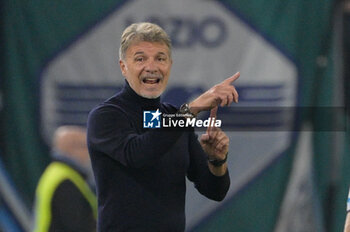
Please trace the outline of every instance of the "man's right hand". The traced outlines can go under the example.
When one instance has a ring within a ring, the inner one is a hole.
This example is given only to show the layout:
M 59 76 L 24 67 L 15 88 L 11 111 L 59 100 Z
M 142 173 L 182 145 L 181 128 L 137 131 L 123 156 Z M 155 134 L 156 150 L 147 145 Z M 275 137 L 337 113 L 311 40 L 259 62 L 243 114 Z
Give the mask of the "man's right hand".
M 239 78 L 240 74 L 238 71 L 237 73 L 230 77 L 226 79 L 222 82 L 214 86 L 190 103 L 189 104 L 190 109 L 193 114 L 197 115 L 199 112 L 209 110 L 217 106 L 229 106 L 233 101 L 238 104 L 238 99 L 239 95 L 235 88 L 232 84 L 235 80 Z

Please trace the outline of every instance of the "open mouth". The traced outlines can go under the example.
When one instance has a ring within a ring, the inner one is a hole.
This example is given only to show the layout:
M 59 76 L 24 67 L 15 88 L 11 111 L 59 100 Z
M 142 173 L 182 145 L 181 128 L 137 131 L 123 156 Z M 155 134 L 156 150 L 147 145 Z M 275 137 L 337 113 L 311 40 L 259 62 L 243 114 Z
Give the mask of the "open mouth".
M 142 79 L 142 82 L 146 84 L 156 84 L 160 82 L 161 78 L 159 77 L 146 77 Z

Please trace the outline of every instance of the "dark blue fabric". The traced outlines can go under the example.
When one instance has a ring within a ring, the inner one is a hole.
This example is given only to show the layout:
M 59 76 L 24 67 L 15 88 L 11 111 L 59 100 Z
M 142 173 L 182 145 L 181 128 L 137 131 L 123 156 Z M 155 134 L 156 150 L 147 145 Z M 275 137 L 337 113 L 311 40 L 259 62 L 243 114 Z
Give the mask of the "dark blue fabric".
M 160 103 L 160 99 L 146 99 L 136 94 L 126 82 L 122 91 L 99 105 L 90 112 L 88 120 L 88 146 L 95 177 L 98 197 L 98 231 L 184 231 L 185 225 L 185 195 L 186 189 L 185 180 L 186 176 L 195 183 L 196 188 L 204 195 L 211 199 L 219 201 L 224 198 L 229 188 L 230 182 L 228 173 L 221 177 L 214 176 L 208 169 L 206 155 L 202 149 L 193 130 L 186 130 L 178 128 L 143 129 L 143 110 L 159 110 L 164 113 L 174 113 L 178 110 L 170 104 Z

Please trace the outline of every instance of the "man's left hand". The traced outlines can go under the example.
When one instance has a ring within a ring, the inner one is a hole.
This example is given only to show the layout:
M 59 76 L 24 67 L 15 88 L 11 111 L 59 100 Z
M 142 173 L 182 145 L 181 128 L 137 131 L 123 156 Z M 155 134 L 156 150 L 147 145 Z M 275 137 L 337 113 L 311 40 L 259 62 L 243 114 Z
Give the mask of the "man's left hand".
M 221 129 L 214 126 L 209 125 L 205 134 L 202 135 L 200 139 L 200 143 L 203 149 L 206 153 L 207 154 L 209 159 L 222 160 L 224 160 L 228 152 L 229 143 L 229 139 L 228 137 Z M 215 107 L 210 111 L 210 116 L 211 120 L 216 120 L 216 116 L 218 108 L 219 107 Z

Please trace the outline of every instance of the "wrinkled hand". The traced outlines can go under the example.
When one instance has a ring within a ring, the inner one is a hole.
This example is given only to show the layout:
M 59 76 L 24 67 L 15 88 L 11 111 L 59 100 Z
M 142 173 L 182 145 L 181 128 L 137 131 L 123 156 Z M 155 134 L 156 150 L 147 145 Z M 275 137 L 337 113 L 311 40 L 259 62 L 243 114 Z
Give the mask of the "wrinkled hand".
M 229 139 L 228 137 L 221 129 L 214 126 L 213 127 L 209 125 L 205 134 L 202 134 L 200 138 L 200 143 L 203 149 L 206 153 L 208 155 L 209 159 L 224 160 L 226 155 L 228 151 L 229 143 Z M 211 110 L 210 115 L 211 120 L 215 120 L 216 118 L 218 107 L 216 106 Z
M 239 78 L 240 74 L 238 71 L 237 73 L 230 77 L 226 79 L 222 82 L 214 86 L 194 100 L 193 102 L 189 103 L 190 108 L 192 112 L 196 115 L 201 111 L 208 110 L 212 109 L 217 106 L 229 106 L 233 101 L 238 104 L 238 99 L 239 95 L 236 89 L 232 84 L 232 83 Z

